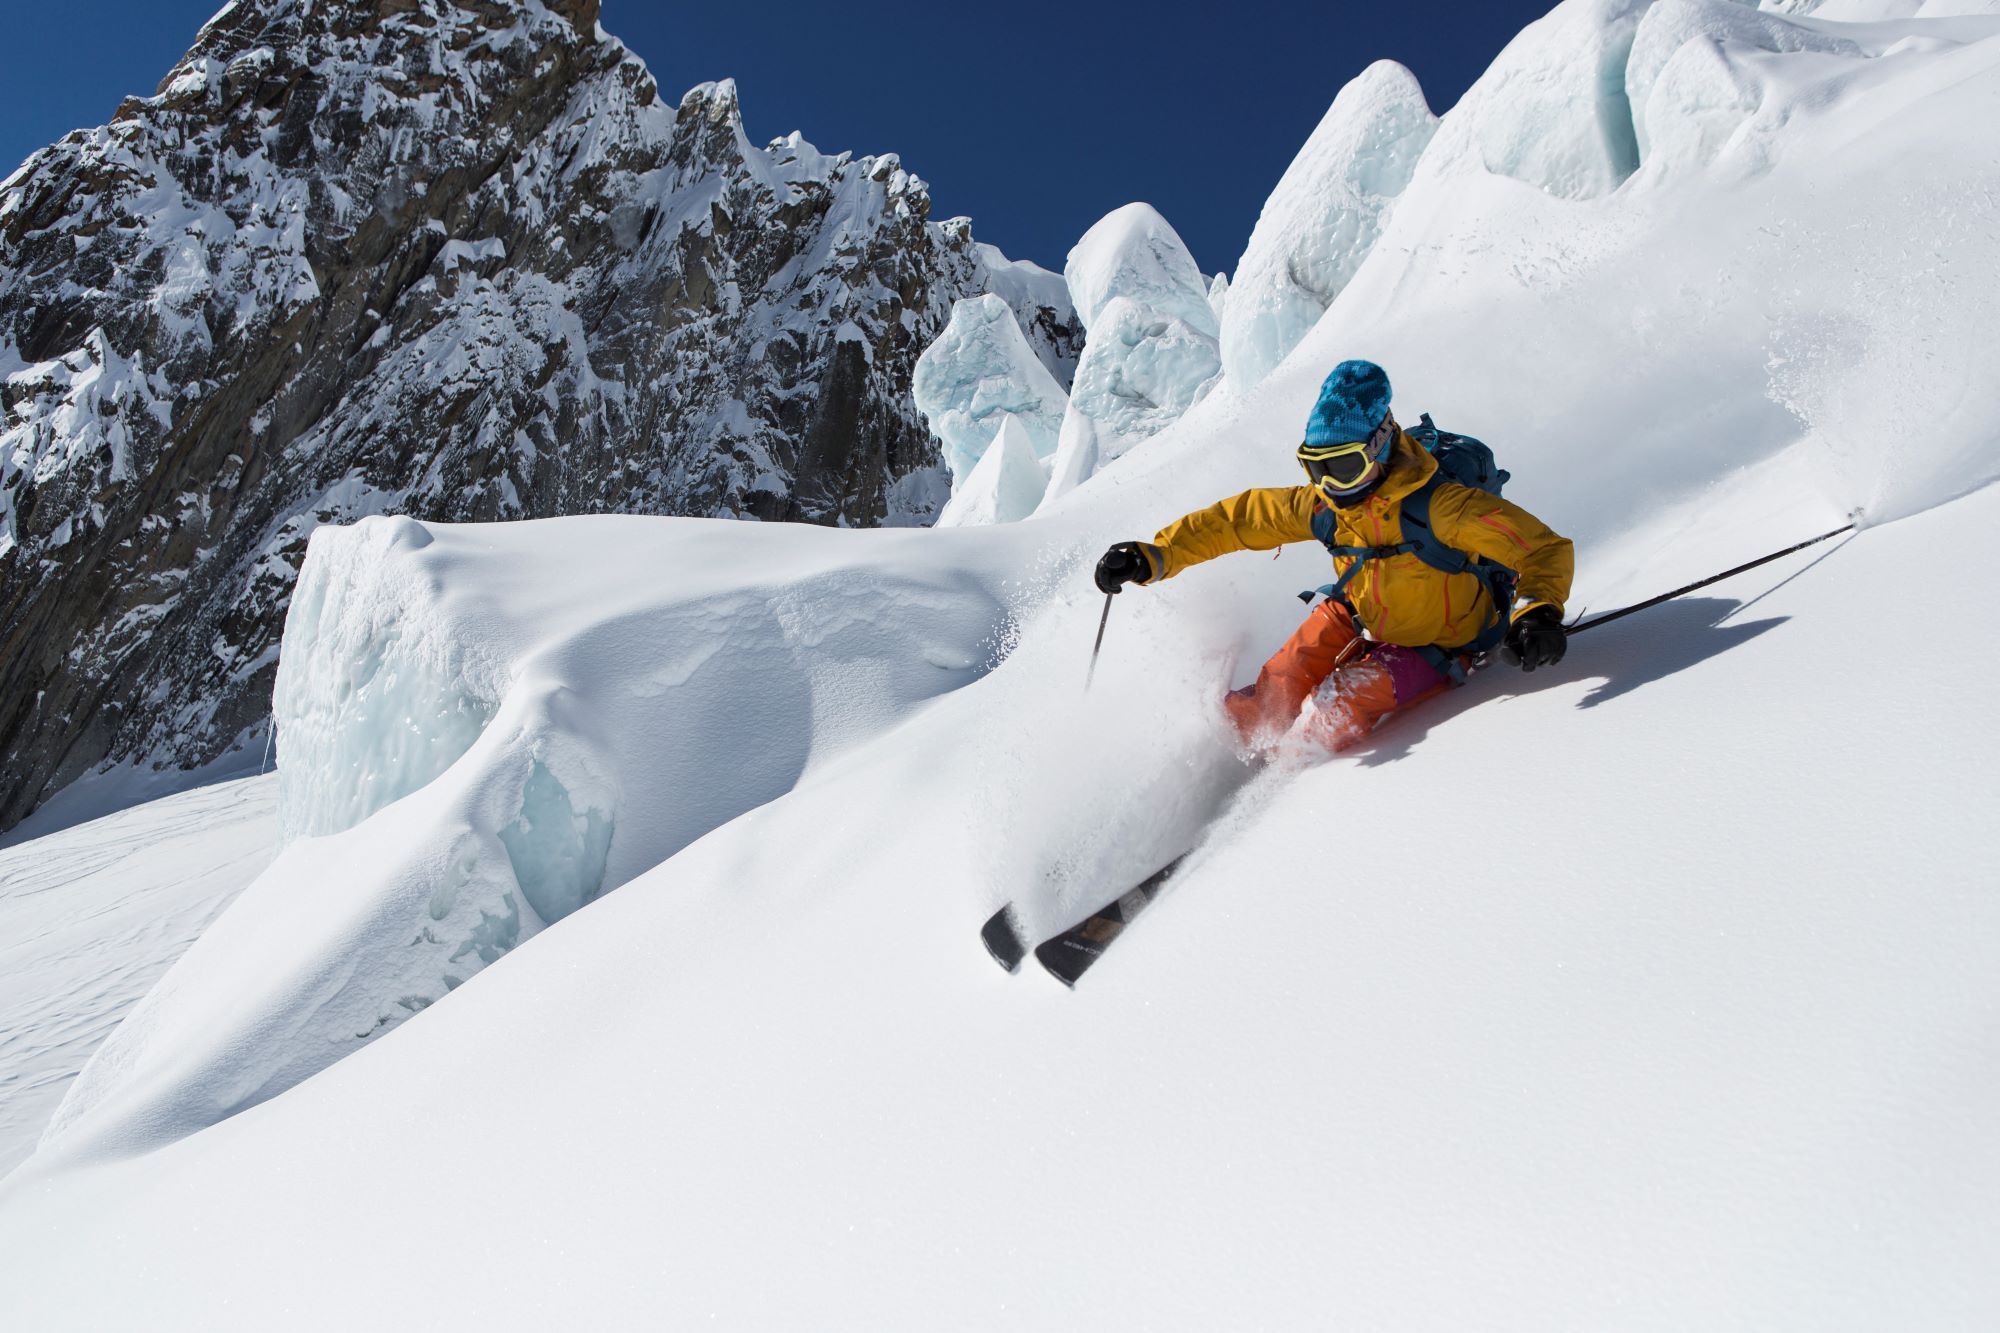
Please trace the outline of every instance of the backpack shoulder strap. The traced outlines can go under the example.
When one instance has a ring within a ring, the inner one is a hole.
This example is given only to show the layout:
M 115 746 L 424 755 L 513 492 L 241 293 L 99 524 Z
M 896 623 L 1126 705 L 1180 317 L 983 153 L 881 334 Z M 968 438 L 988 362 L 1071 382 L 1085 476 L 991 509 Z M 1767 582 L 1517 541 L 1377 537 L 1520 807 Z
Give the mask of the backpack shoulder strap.
M 1492 611 L 1478 636 L 1468 643 L 1450 651 L 1481 654 L 1499 646 L 1509 628 L 1517 578 L 1516 572 L 1493 561 L 1475 557 L 1444 543 L 1435 533 L 1431 519 L 1431 501 L 1441 486 L 1452 483 L 1436 472 L 1423 485 L 1402 500 L 1400 512 L 1404 541 L 1423 563 L 1448 574 L 1471 573 L 1482 581 L 1489 595 Z
M 1434 472 L 1423 485 L 1403 498 L 1399 509 L 1404 539 L 1418 557 L 1432 567 L 1447 573 L 1469 572 L 1475 562 L 1474 558 L 1459 550 L 1444 543 L 1434 532 L 1431 519 L 1431 502 L 1439 488 L 1448 483 L 1441 472 Z

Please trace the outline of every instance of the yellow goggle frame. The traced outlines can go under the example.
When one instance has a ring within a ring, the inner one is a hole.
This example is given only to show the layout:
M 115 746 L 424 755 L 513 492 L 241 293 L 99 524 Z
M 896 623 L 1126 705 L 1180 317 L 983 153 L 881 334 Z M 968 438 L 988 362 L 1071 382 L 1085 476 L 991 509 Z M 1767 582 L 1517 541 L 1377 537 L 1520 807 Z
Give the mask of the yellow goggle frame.
M 1397 427 L 1392 416 L 1387 415 L 1368 439 L 1327 445 L 1300 444 L 1297 457 L 1312 486 L 1325 497 L 1332 499 L 1350 496 L 1372 484 L 1385 468 Z M 1359 466 L 1339 466 L 1352 460 Z

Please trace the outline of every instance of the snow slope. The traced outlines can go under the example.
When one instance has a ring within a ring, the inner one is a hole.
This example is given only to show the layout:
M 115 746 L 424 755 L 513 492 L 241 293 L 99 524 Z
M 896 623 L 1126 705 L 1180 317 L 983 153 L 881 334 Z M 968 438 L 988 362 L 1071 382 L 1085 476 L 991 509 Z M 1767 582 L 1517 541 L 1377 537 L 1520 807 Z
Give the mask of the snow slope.
M 2000 517 L 1997 149 L 2000 53 L 1989 19 L 1873 26 L 1852 52 L 1764 50 L 1756 126 L 1667 178 L 1589 155 L 1606 91 L 1522 71 L 1586 71 L 1652 15 L 1573 0 L 1494 76 L 1536 96 L 1471 95 L 1444 120 L 1370 252 L 1308 335 L 1254 390 L 1224 388 L 1029 521 L 936 533 L 852 533 L 596 519 L 496 528 L 357 528 L 314 549 L 319 578 L 346 577 L 380 541 L 378 589 L 411 588 L 421 623 L 489 664 L 449 678 L 494 706 L 475 740 L 434 778 L 340 832 L 301 841 L 202 939 L 87 1072 L 47 1149 L 0 1186 L 0 1248 L 22 1272 L 0 1288 L 0 1324 L 33 1328 L 156 1327 L 811 1327 L 1986 1328 L 2000 1318 L 2000 1153 L 1989 1130 L 2000 1110 L 2000 910 L 1984 823 L 2000 774 L 2000 707 L 1977 669 L 2000 645 L 1979 600 Z M 1861 532 L 1577 639 L 1562 666 L 1527 676 L 1494 670 L 1341 759 L 1247 774 L 1222 736 L 1214 700 L 1297 621 L 1293 591 L 1325 581 L 1323 552 L 1233 557 L 1117 599 L 1091 692 L 1081 686 L 1099 608 L 1079 558 L 1240 487 L 1293 481 L 1289 449 L 1325 365 L 1351 354 L 1385 362 L 1405 416 L 1424 409 L 1497 445 L 1520 500 L 1578 540 L 1577 609 L 1604 610 L 1836 526 L 1865 506 Z M 596 774 L 587 805 L 613 816 L 604 893 L 372 1042 L 322 1040 L 398 961 L 450 840 L 471 839 L 494 890 L 527 889 L 498 832 L 525 814 L 537 754 Z M 1004 897 L 1048 928 L 1149 870 L 1217 814 L 1206 850 L 1077 992 L 993 969 L 974 932 Z M 961 651 L 990 632 L 1004 661 L 943 657 L 940 687 L 847 680 L 832 731 L 816 709 L 759 710 L 792 676 L 679 676 L 708 635 L 670 632 L 718 613 L 732 651 L 809 675 L 841 593 L 885 664 L 920 630 Z M 676 813 L 783 740 L 791 774 L 698 822 Z M 1560 154 L 1487 160 L 1539 115 L 1574 116 Z M 340 788 L 319 760 L 297 775 L 304 809 Z M 331 621 L 333 646 L 385 601 L 355 596 Z M 1647 132 L 1710 108 L 1650 99 Z M 365 931 L 315 917 L 368 910 Z
M 226 905 L 264 869 L 278 849 L 275 777 L 214 784 L 110 814 L 0 851 L 0 1175 L 29 1156 L 49 1116 L 92 1051 Z

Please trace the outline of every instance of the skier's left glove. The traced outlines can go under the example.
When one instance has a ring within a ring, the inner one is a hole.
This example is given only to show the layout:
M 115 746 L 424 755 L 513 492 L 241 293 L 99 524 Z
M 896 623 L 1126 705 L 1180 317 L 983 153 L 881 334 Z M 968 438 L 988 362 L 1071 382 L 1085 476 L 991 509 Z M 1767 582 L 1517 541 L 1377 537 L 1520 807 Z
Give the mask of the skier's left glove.
M 1115 544 L 1109 548 L 1097 564 L 1094 575 L 1096 585 L 1101 593 L 1112 594 L 1121 591 L 1123 585 L 1129 582 L 1144 583 L 1149 581 L 1156 566 L 1149 558 L 1146 544 L 1128 541 Z
M 1531 608 L 1513 621 L 1504 640 L 1503 655 L 1508 662 L 1530 672 L 1541 666 L 1553 666 L 1561 661 L 1566 651 L 1567 634 L 1562 625 L 1559 611 L 1553 606 L 1544 605 Z

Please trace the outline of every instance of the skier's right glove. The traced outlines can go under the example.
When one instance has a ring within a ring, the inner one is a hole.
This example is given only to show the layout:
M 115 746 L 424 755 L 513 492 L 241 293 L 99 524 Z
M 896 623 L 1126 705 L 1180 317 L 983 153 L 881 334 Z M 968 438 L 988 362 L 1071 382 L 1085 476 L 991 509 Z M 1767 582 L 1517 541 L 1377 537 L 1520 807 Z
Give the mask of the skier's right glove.
M 1098 589 L 1107 594 L 1116 594 L 1128 582 L 1144 583 L 1149 581 L 1156 565 L 1149 560 L 1145 544 L 1127 541 L 1112 545 L 1096 565 L 1095 582 Z
M 1552 666 L 1560 662 L 1566 650 L 1567 633 L 1561 622 L 1560 614 L 1553 606 L 1541 605 L 1524 612 L 1511 625 L 1505 637 L 1503 655 L 1508 661 L 1530 672 L 1541 666 Z

